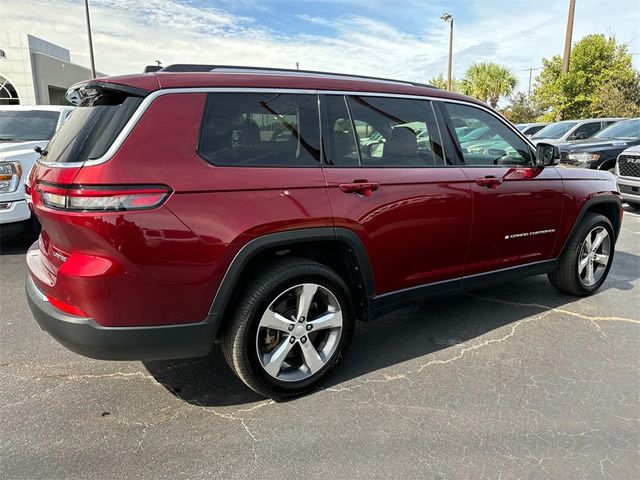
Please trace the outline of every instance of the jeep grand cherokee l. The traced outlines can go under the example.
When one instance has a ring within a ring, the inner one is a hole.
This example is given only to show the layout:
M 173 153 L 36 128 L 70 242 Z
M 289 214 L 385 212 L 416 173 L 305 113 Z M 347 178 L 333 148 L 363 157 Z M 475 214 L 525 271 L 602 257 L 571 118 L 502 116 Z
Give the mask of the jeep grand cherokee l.
M 63 345 L 80 354 L 101 359 L 159 359 L 206 356 L 217 340 L 230 366 L 250 388 L 266 396 L 284 397 L 306 392 L 334 368 L 352 338 L 355 319 L 367 320 L 413 301 L 546 272 L 557 289 L 575 295 L 591 295 L 606 281 L 623 212 L 613 176 L 606 172 L 553 167 L 553 145 L 534 146 L 498 113 L 472 98 L 412 83 L 325 73 L 177 65 L 153 73 L 91 80 L 73 87 L 69 97 L 82 99 L 79 108 L 50 143 L 29 177 L 33 206 L 43 227 L 40 238 L 28 251 L 27 297 L 36 321 Z M 456 124 L 482 124 L 509 146 L 499 152 L 471 153 L 460 145 Z M 362 146 L 364 134 L 384 137 L 375 156 Z M 418 132 L 428 140 L 418 149 Z

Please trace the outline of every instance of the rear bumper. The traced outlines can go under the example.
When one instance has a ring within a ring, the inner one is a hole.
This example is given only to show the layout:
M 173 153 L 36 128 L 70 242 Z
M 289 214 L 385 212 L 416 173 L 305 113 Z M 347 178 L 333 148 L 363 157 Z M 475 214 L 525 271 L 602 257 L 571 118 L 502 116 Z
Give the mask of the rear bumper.
M 213 318 L 194 324 L 135 327 L 102 327 L 91 319 L 69 315 L 53 307 L 36 286 L 29 275 L 26 282 L 27 301 L 34 317 L 39 325 L 60 343 L 71 351 L 87 357 L 108 360 L 153 360 L 202 357 L 208 354 L 214 341 L 218 323 Z

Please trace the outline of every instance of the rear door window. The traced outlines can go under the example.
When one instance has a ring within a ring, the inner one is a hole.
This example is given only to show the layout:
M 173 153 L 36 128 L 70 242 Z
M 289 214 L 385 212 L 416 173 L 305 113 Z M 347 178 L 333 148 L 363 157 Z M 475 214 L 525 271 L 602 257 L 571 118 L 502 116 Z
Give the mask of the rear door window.
M 444 156 L 438 129 L 430 101 L 417 99 L 363 96 L 349 96 L 348 101 L 360 153 L 361 165 L 372 167 L 431 167 L 444 165 Z
M 201 156 L 209 162 L 216 165 L 237 166 L 290 166 L 309 167 L 318 166 L 320 162 L 320 142 L 318 100 L 316 95 L 308 94 L 264 93 L 211 93 L 208 97 L 203 120 L 198 150 Z
M 45 162 L 66 163 L 82 162 L 88 160 L 99 158 L 105 154 L 115 139 L 143 100 L 142 98 L 114 92 L 105 92 L 94 97 L 86 99 L 81 106 L 76 107 L 46 147 L 44 156 L 39 158 Z

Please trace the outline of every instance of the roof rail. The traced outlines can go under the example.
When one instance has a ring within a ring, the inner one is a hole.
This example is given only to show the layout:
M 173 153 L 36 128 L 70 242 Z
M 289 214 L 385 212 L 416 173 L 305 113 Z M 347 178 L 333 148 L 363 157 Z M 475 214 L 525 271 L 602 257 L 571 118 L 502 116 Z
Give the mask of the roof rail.
M 210 72 L 214 71 L 229 72 L 262 73 L 267 73 L 293 75 L 316 75 L 330 77 L 349 79 L 381 81 L 382 82 L 404 84 L 423 87 L 436 88 L 432 85 L 416 82 L 370 76 L 320 71 L 291 69 L 267 67 L 260 67 L 225 65 L 187 64 L 173 64 L 160 69 L 159 72 Z

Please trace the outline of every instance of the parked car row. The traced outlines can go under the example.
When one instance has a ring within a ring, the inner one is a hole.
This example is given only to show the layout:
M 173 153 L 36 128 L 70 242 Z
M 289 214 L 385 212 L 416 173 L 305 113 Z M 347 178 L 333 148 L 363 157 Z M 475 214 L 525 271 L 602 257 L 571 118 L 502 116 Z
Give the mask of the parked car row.
M 25 197 L 24 183 L 32 166 L 40 155 L 33 149 L 38 148 L 44 149 L 51 138 L 59 130 L 75 107 L 68 106 L 36 106 L 32 107 L 18 106 L 2 106 L 0 110 L 0 226 L 3 232 L 22 232 L 31 233 L 39 228 L 28 207 Z

